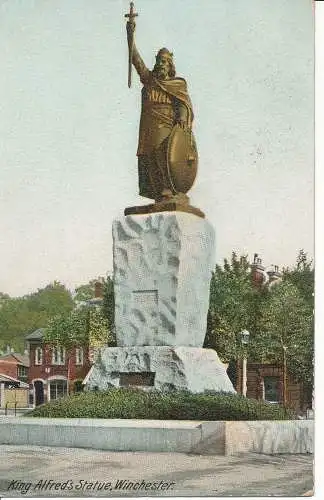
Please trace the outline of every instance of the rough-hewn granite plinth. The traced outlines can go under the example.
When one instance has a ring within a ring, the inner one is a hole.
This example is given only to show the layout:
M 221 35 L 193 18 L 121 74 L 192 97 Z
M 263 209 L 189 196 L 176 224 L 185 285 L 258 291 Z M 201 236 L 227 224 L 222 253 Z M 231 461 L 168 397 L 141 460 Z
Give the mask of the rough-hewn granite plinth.
M 215 239 L 213 227 L 206 220 L 191 214 L 178 212 L 165 212 L 148 215 L 129 215 L 113 221 L 113 237 L 115 304 L 115 318 L 117 346 L 141 346 L 156 345 L 201 347 L 205 337 L 211 274 L 215 264 Z
M 152 388 L 165 391 L 172 390 L 187 390 L 194 393 L 199 393 L 209 389 L 219 392 L 236 393 L 228 377 L 224 366 L 214 350 L 208 349 L 187 347 L 147 346 L 143 347 L 135 346 L 133 347 L 107 347 L 101 349 L 95 363 L 86 378 L 86 388 L 104 390 L 111 387 L 128 386 L 138 386 L 142 388 Z

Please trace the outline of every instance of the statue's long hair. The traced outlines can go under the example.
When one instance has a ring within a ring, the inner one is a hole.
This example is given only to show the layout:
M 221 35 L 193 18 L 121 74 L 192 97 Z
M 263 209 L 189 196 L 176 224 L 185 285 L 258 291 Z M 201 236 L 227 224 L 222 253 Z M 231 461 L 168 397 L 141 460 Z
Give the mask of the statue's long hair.
M 170 67 L 169 68 L 169 76 L 170 78 L 174 78 L 176 76 L 176 72 L 175 65 L 172 58 L 171 60 L 170 58 L 169 63 Z

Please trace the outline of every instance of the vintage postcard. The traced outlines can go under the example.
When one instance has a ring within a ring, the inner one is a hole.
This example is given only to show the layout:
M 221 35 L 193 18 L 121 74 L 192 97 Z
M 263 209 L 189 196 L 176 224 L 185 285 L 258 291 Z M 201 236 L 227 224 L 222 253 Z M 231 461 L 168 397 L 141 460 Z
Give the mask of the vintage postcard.
M 314 136 L 314 55 L 315 3 L 310 0 L 138 0 L 131 2 L 124 0 L 0 0 L 1 83 L 0 232 L 2 237 L 0 287 L 0 496 L 5 498 L 40 497 L 225 497 L 312 496 L 314 492 Z

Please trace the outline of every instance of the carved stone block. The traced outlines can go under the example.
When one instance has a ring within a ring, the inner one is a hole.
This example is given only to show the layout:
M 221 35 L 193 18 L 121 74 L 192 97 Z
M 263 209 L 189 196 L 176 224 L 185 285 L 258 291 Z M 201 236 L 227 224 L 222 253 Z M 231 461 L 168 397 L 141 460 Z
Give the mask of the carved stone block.
M 145 388 L 149 386 L 157 390 L 167 391 L 174 390 L 187 390 L 194 393 L 200 393 L 206 390 L 218 392 L 236 393 L 227 375 L 225 367 L 214 350 L 190 347 L 144 346 L 134 346 L 132 347 L 110 347 L 102 348 L 95 363 L 85 379 L 86 388 L 104 390 L 114 387 L 129 385 Z
M 202 347 L 205 336 L 211 274 L 215 263 L 215 239 L 213 227 L 206 220 L 191 214 L 179 212 L 165 212 L 147 215 L 129 215 L 115 220 L 113 224 L 114 256 L 115 318 L 117 346 L 147 346 L 151 345 L 188 346 Z

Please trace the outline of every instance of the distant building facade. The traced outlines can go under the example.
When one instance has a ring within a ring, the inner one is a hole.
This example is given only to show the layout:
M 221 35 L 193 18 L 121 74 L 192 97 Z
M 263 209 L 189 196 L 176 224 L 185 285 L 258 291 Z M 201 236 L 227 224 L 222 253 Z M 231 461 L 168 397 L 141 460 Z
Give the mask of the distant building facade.
M 0 356 L 0 374 L 5 375 L 22 382 L 28 382 L 29 358 L 27 354 L 23 355 L 15 352 L 9 352 Z
M 0 356 L 0 408 L 11 408 L 15 406 L 19 408 L 28 406 L 28 380 L 29 360 L 28 355 L 9 351 L 7 353 Z
M 32 394 L 33 404 L 37 406 L 46 402 L 60 398 L 70 393 L 82 390 L 82 382 L 90 367 L 89 355 L 88 348 L 81 346 L 76 346 L 68 352 L 64 347 L 57 345 L 53 345 L 44 341 L 44 335 L 45 331 L 41 328 L 30 334 L 25 338 L 28 344 L 29 356 L 29 372 L 28 381 L 30 385 L 30 390 Z

